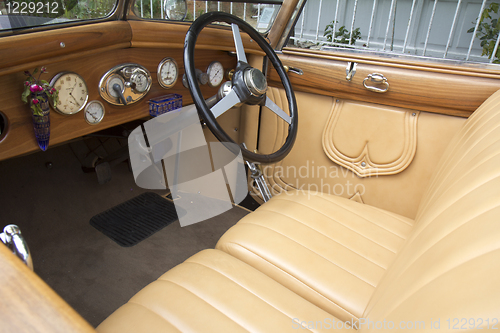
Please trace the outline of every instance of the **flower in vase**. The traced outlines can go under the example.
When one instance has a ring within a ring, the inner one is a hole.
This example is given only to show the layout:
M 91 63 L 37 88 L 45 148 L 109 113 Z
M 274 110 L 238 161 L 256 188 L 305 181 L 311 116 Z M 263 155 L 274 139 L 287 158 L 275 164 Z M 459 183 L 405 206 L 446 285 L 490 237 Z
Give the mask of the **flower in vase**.
M 37 67 L 31 74 L 28 70 L 23 73 L 28 77 L 24 84 L 24 90 L 22 94 L 21 99 L 24 103 L 30 102 L 33 114 L 38 115 L 42 115 L 42 108 L 41 104 L 47 102 L 47 99 L 50 99 L 53 105 L 56 106 L 58 102 L 58 92 L 56 88 L 51 87 L 49 83 L 45 80 L 41 80 L 41 74 L 48 72 L 45 67 L 41 67 L 38 75 L 35 79 L 35 75 L 39 72 Z M 32 96 L 32 99 L 28 99 L 29 96 Z

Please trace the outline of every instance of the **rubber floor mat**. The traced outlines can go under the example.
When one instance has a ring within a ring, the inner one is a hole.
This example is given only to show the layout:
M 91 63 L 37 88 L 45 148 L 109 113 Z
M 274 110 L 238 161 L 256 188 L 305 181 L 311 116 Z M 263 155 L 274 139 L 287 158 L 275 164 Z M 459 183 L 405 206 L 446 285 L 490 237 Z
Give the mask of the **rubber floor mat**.
M 121 246 L 126 247 L 133 246 L 137 244 L 178 219 L 174 204 L 170 201 L 153 192 L 147 192 L 120 204 L 91 218 L 90 224 Z

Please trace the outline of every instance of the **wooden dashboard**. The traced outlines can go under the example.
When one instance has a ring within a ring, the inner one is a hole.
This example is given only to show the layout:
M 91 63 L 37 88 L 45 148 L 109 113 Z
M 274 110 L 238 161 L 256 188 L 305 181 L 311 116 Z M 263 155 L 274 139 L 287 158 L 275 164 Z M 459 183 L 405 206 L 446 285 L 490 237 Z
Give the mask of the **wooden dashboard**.
M 184 37 L 190 25 L 134 21 L 115 21 L 0 38 L 0 110 L 8 120 L 6 134 L 0 143 L 0 161 L 39 150 L 34 136 L 29 106 L 21 102 L 21 96 L 25 79 L 24 71 L 33 69 L 40 66 L 46 66 L 49 74 L 44 74 L 44 79 L 49 80 L 59 72 L 68 71 L 75 72 L 81 75 L 87 83 L 89 94 L 89 100 L 100 100 L 105 106 L 105 116 L 102 122 L 96 125 L 90 125 L 84 120 L 83 111 L 72 115 L 62 115 L 55 112 L 50 113 L 50 146 L 56 145 L 84 135 L 148 116 L 149 112 L 148 100 L 170 93 L 182 94 L 184 105 L 191 104 L 192 100 L 189 91 L 182 85 Z M 123 63 L 137 63 L 147 68 L 151 74 L 153 83 L 145 98 L 134 104 L 125 106 L 115 106 L 106 102 L 100 97 L 98 87 L 101 78 L 110 68 Z M 235 68 L 236 58 L 228 52 L 234 50 L 231 31 L 216 27 L 204 29 L 198 39 L 195 60 L 196 67 L 205 70 L 210 62 L 217 60 L 221 62 L 225 68 Z M 179 78 L 174 86 L 169 89 L 162 88 L 157 81 L 157 66 L 164 57 L 173 57 L 179 65 Z M 249 37 L 242 36 L 247 52 L 260 54 L 259 49 L 250 41 Z M 201 90 L 207 98 L 217 93 L 217 89 L 204 85 Z

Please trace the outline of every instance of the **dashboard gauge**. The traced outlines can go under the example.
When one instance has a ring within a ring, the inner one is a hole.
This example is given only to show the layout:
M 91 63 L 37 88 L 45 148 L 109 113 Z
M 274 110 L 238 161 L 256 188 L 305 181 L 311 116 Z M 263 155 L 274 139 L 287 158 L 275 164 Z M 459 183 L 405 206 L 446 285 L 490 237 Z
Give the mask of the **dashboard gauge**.
M 116 84 L 117 84 L 121 90 L 122 95 L 125 89 L 125 84 L 124 80 L 121 76 L 117 74 L 114 74 L 108 78 L 107 81 L 106 85 L 106 89 L 109 95 L 117 99 L 120 95 L 121 94 L 112 87 Z
M 187 4 L 186 0 L 165 0 L 164 5 L 166 18 L 170 20 L 182 21 L 186 18 L 187 14 Z
M 149 87 L 148 77 L 146 73 L 140 70 L 137 70 L 132 74 L 129 81 L 135 85 L 134 90 L 135 90 L 140 93 L 145 92 Z
M 89 102 L 85 108 L 84 115 L 86 122 L 92 125 L 94 125 L 100 123 L 104 117 L 105 111 L 104 105 L 99 101 L 95 100 Z
M 158 66 L 157 75 L 158 81 L 161 87 L 168 89 L 174 86 L 177 80 L 178 76 L 178 69 L 177 64 L 174 59 L 166 57 L 160 62 Z
M 83 109 L 88 99 L 88 91 L 87 86 L 83 78 L 79 74 L 71 72 L 61 72 L 52 78 L 50 85 L 59 91 L 59 101 L 56 106 L 52 105 L 55 111 L 64 115 L 69 115 L 77 113 Z
M 216 87 L 220 85 L 221 84 L 224 77 L 224 69 L 221 63 L 217 61 L 214 61 L 209 65 L 207 69 L 208 79 L 208 85 L 212 87 Z

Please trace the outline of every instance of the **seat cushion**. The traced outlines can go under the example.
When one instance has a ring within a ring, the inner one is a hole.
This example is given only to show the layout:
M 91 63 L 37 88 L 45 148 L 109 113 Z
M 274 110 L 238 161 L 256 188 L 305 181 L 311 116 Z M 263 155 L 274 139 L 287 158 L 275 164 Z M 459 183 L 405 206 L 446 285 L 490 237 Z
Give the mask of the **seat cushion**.
M 146 287 L 104 321 L 97 329 L 98 332 L 146 332 L 150 333 L 161 332 L 294 332 L 301 327 L 300 332 L 315 332 L 330 331 L 334 325 L 344 324 L 329 314 L 303 299 L 255 269 L 223 252 L 211 249 L 200 252 L 174 268 Z
M 285 193 L 275 197 L 244 218 L 225 233 L 218 243 L 216 248 L 224 251 L 256 268 L 268 276 L 329 313 L 342 320 L 359 319 L 379 282 L 392 262 L 412 229 L 413 220 L 370 206 L 332 195 L 298 191 Z

